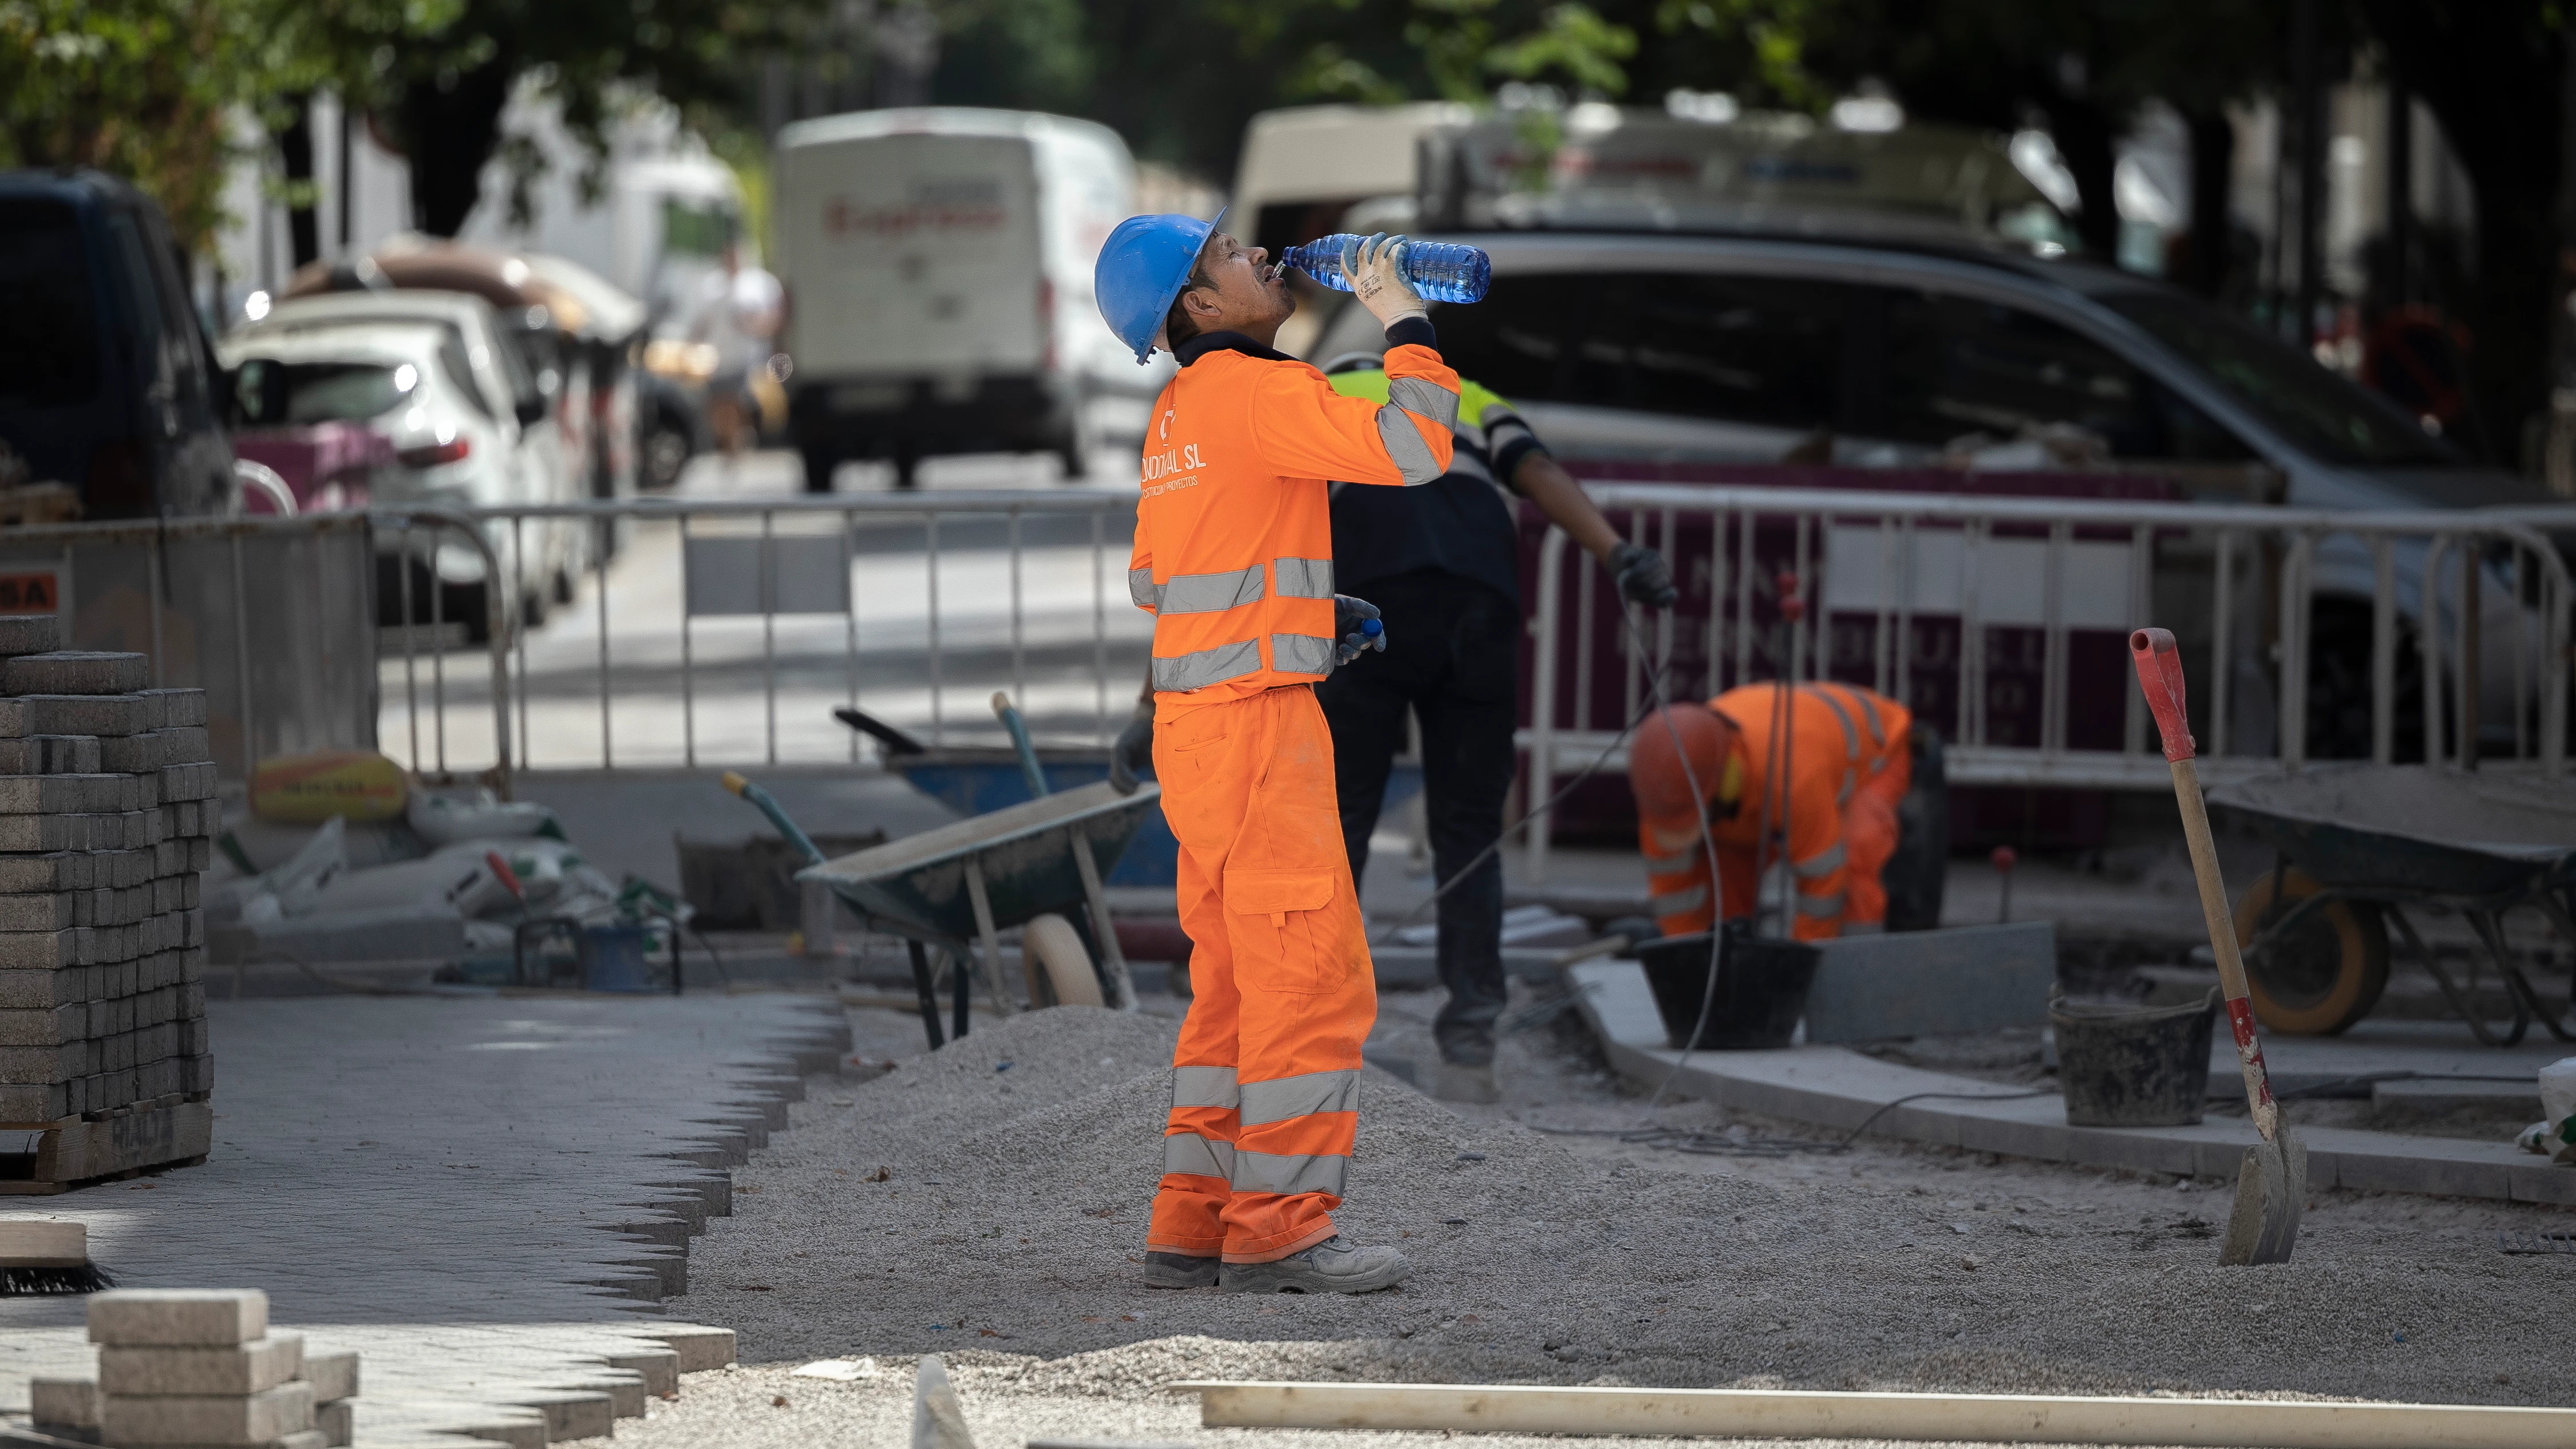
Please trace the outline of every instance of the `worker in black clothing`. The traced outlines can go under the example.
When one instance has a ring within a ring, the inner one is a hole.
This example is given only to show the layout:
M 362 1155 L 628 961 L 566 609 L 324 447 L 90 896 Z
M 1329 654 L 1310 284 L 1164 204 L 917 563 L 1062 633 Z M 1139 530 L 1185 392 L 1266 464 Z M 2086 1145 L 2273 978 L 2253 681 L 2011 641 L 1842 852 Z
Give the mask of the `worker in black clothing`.
M 1374 668 L 1337 670 L 1316 688 L 1334 740 L 1339 812 L 1355 884 L 1364 873 L 1392 759 L 1405 747 L 1407 709 L 1420 721 L 1427 820 L 1435 879 L 1445 885 L 1501 835 L 1504 803 L 1516 767 L 1517 659 L 1524 626 L 1519 587 L 1517 497 L 1527 499 L 1607 568 L 1625 599 L 1665 607 L 1677 598 L 1666 563 L 1653 551 L 1623 540 L 1501 397 L 1463 377 L 1451 469 L 1434 483 L 1405 489 L 1332 485 L 1333 588 L 1374 602 L 1385 624 L 1385 656 Z M 1501 959 L 1502 873 L 1499 855 L 1488 857 L 1437 905 L 1437 970 L 1449 996 L 1434 1025 L 1440 1056 L 1434 1095 L 1461 1101 L 1494 1101 L 1494 1026 L 1506 999 Z M 1343 394 L 1385 401 L 1388 378 L 1373 355 L 1358 352 L 1327 364 L 1328 379 Z

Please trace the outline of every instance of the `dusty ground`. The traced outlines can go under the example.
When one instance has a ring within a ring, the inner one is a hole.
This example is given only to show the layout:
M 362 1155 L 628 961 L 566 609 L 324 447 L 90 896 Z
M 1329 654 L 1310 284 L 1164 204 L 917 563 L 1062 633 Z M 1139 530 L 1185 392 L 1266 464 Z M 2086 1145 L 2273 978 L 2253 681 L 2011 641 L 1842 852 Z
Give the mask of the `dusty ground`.
M 1157 1386 L 1198 1376 L 2079 1392 L 2183 1391 L 2564 1405 L 2564 1327 L 2576 1261 L 2497 1254 L 2497 1228 L 2568 1230 L 2570 1214 L 2437 1200 L 2320 1194 L 2289 1266 L 2222 1271 L 2211 1235 L 2227 1209 L 2227 1183 L 2150 1180 L 1873 1143 L 1842 1151 L 1796 1150 L 1814 1130 L 1667 1105 L 1650 1124 L 1694 1131 L 1725 1155 L 1692 1155 L 1621 1140 L 1646 1111 L 1561 1024 L 1541 1024 L 1505 1040 L 1505 1104 L 1452 1111 L 1372 1071 L 1343 1227 L 1357 1238 L 1405 1247 L 1418 1273 L 1396 1291 L 1354 1299 L 1155 1293 L 1134 1283 L 1166 1084 L 1169 1021 L 1068 1008 L 1020 1017 L 866 1082 L 816 1078 L 791 1130 L 736 1174 L 735 1210 L 693 1252 L 692 1289 L 670 1312 L 739 1329 L 745 1369 L 710 1379 L 617 1437 L 643 1445 L 786 1445 L 901 1442 L 914 1354 L 947 1353 L 986 1449 L 1033 1436 L 1220 1444 L 1361 1443 L 1355 1436 L 1198 1431 L 1193 1406 Z M 1425 1053 L 1435 996 L 1388 996 L 1373 1055 Z M 890 1013 L 856 1012 L 863 1056 L 918 1052 L 918 1024 Z M 802 1362 L 867 1358 L 876 1372 L 847 1384 L 791 1374 Z

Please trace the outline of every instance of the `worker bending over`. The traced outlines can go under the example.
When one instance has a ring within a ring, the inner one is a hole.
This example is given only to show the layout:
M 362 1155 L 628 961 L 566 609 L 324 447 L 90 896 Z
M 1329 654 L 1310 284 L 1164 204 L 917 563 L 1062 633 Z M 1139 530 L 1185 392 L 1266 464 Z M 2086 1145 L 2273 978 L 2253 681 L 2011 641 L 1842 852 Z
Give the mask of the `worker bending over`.
M 1853 928 L 1881 929 L 1888 909 L 1881 872 L 1898 847 L 1898 809 L 1911 781 L 1912 719 L 1904 705 L 1865 689 L 1834 683 L 1806 684 L 1787 690 L 1785 732 L 1782 728 L 1783 685 L 1765 682 L 1728 691 L 1705 704 L 1677 704 L 1641 724 L 1630 752 L 1629 774 L 1638 808 L 1653 913 L 1666 936 L 1711 930 L 1719 908 L 1727 921 L 1753 916 L 1761 883 L 1784 863 L 1795 890 L 1791 936 L 1806 941 L 1832 939 Z M 1713 901 L 1701 820 L 1714 838 L 1723 896 Z
M 1354 881 L 1362 880 L 1393 757 L 1405 747 L 1408 712 L 1419 723 L 1427 832 L 1438 884 L 1436 961 L 1447 998 L 1433 1026 L 1440 1064 L 1431 1084 L 1434 1095 L 1453 1100 L 1496 1102 L 1494 1029 L 1507 997 L 1499 946 L 1504 899 L 1500 854 L 1485 854 L 1502 832 L 1504 803 L 1516 768 L 1517 664 L 1525 626 L 1520 594 L 1519 498 L 1525 498 L 1603 564 L 1627 601 L 1660 608 L 1677 597 L 1666 564 L 1655 552 L 1621 538 L 1505 399 L 1463 378 L 1450 471 L 1430 487 L 1400 490 L 1333 484 L 1332 519 L 1335 568 L 1341 587 L 1359 589 L 1383 612 L 1387 657 L 1372 668 L 1336 674 L 1317 691 L 1333 737 L 1341 826 Z M 1375 356 L 1360 352 L 1325 365 L 1336 391 L 1382 403 L 1392 396 L 1393 377 Z
M 1134 603 L 1152 614 L 1153 760 L 1165 814 L 1179 843 L 1177 900 L 1191 942 L 1191 1004 L 1179 1037 L 1161 1180 L 1148 1228 L 1146 1282 L 1169 1288 L 1217 1285 L 1229 1291 L 1373 1291 L 1403 1279 L 1410 1267 L 1393 1247 L 1360 1248 L 1337 1239 L 1333 1222 L 1355 1137 L 1361 1047 L 1375 1016 L 1373 968 L 1336 813 L 1333 748 L 1313 687 L 1364 646 L 1384 647 L 1370 605 L 1335 594 L 1327 479 L 1393 486 L 1428 484 L 1449 469 L 1459 382 L 1434 349 L 1435 332 L 1399 269 L 1403 240 L 1375 237 L 1343 258 L 1357 297 L 1386 328 L 1389 396 L 1383 403 L 1340 396 L 1317 370 L 1271 347 L 1296 301 L 1268 254 L 1184 216 L 1147 216 L 1121 223 L 1096 264 L 1096 292 L 1104 317 L 1142 362 L 1161 344 L 1181 365 L 1149 417 L 1129 583 Z

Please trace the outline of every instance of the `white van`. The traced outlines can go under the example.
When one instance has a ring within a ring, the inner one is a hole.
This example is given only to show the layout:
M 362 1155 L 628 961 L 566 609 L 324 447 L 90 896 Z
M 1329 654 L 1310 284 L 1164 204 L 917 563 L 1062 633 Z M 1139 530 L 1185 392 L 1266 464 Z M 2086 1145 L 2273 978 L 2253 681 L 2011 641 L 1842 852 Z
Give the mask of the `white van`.
M 964 108 L 919 108 L 864 112 L 795 123 L 779 133 L 774 171 L 777 271 L 789 294 L 784 350 L 791 358 L 790 425 L 812 491 L 827 491 L 840 461 L 889 457 L 905 487 L 920 456 L 944 452 L 1045 451 L 1061 455 L 1068 477 L 1081 474 L 1091 439 L 1085 404 L 1097 392 L 1147 390 L 1161 375 L 1139 366 L 1101 322 L 1092 297 L 1092 270 L 1101 245 L 1132 207 L 1132 159 L 1116 133 L 1093 123 L 1043 114 Z

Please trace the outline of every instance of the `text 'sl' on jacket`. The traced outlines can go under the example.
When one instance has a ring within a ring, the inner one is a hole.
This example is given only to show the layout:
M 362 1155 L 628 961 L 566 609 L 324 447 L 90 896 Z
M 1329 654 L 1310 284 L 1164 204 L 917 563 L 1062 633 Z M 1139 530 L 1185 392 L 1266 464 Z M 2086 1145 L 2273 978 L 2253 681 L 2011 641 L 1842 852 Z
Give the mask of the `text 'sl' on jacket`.
M 1317 682 L 1332 668 L 1334 633 L 1329 479 L 1388 486 L 1418 486 L 1439 479 L 1451 467 L 1460 382 L 1438 355 L 1430 323 L 1412 318 L 1389 330 L 1387 402 L 1342 396 L 1316 368 L 1231 333 L 1210 334 L 1182 344 L 1181 369 L 1156 401 L 1142 457 L 1140 502 L 1129 579 L 1132 601 L 1156 616 L 1151 673 L 1160 713 L 1241 697 L 1279 685 Z

